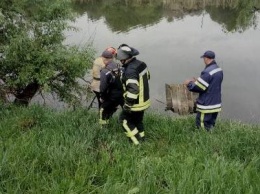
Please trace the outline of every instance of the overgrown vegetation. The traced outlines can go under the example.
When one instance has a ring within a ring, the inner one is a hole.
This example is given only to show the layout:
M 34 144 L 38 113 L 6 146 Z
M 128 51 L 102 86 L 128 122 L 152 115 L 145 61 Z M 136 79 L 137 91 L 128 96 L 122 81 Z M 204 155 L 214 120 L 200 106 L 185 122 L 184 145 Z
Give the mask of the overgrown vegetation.
M 32 106 L 28 108 L 6 107 L 0 111 L 0 193 L 104 193 L 108 194 L 123 193 L 228 193 L 260 193 L 260 127 L 225 121 L 219 121 L 213 133 L 208 133 L 194 128 L 194 117 L 172 118 L 148 113 L 145 118 L 147 140 L 141 146 L 135 146 L 128 142 L 115 116 L 110 125 L 107 129 L 101 129 L 98 124 L 98 117 L 96 112 L 82 110 L 57 112 L 43 107 Z
M 211 133 L 195 129 L 193 117 L 172 118 L 149 113 L 145 118 L 145 124 L 147 140 L 141 146 L 133 146 L 127 139 L 115 116 L 108 129 L 101 129 L 98 123 L 98 116 L 96 112 L 80 109 L 73 111 L 65 110 L 61 112 L 37 106 L 23 107 L 9 107 L 0 104 L 0 193 L 109 193 L 113 194 L 122 193 L 218 193 L 260 193 L 260 127 L 256 126 L 230 122 L 219 122 L 215 130 Z M 64 101 L 76 104 L 83 89 L 77 79 L 84 76 L 91 63 L 93 54 L 91 48 L 87 46 L 83 48 L 71 47 L 62 44 L 65 37 L 62 32 L 68 28 L 67 22 L 74 18 L 69 8 L 70 1 L 52 0 L 41 0 L 37 1 L 27 0 L 0 0 L 0 76 L 1 80 L 0 95 L 3 99 L 7 92 L 15 96 L 15 103 L 28 105 L 32 97 L 38 92 L 53 92 Z M 147 18 L 151 20 L 148 13 Z
M 73 20 L 74 16 L 70 6 L 70 1 L 56 0 L 41 0 L 37 1 L 29 0 L 1 0 L 0 5 L 0 52 L 1 56 L 0 61 L 1 94 L 10 94 L 14 96 L 14 103 L 28 105 L 33 96 L 38 92 L 49 92 L 54 93 L 62 100 L 74 104 L 78 102 L 78 98 L 84 90 L 79 83 L 77 78 L 84 77 L 88 68 L 91 66 L 93 58 L 93 52 L 89 44 L 82 48 L 74 47 L 70 47 L 63 44 L 65 38 L 63 33 L 65 29 L 69 29 L 68 21 Z

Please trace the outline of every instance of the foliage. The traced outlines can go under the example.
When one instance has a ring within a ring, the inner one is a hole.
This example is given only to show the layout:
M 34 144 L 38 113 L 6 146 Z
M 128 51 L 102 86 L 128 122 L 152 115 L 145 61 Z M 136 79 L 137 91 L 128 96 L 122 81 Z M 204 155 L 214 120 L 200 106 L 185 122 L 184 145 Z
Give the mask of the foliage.
M 55 92 L 61 100 L 71 102 L 76 100 L 76 93 L 81 90 L 80 85 L 75 79 L 84 76 L 91 63 L 93 52 L 90 45 L 86 45 L 82 48 L 70 47 L 63 44 L 64 36 L 63 31 L 69 28 L 68 21 L 71 21 L 74 17 L 72 10 L 70 10 L 70 1 L 52 0 L 41 0 L 37 1 L 29 0 L 14 0 L 12 1 L 4 0 L 0 2 L 1 11 L 0 15 L 2 27 L 0 33 L 0 47 L 3 56 L 0 62 L 0 77 L 4 82 L 4 87 L 6 91 L 14 95 L 16 98 L 15 102 L 24 104 L 28 104 L 31 98 L 39 91 Z
M 135 146 L 128 142 L 125 135 L 117 121 L 116 114 L 107 130 L 99 127 L 96 112 L 82 110 L 59 112 L 35 106 L 28 108 L 6 107 L 0 111 L 0 193 L 114 193 L 214 193 L 259 193 L 260 171 L 260 128 L 257 126 L 218 120 L 215 130 L 211 133 L 194 128 L 194 117 L 171 118 L 151 113 L 147 113 L 144 121 L 147 140 L 139 146 Z

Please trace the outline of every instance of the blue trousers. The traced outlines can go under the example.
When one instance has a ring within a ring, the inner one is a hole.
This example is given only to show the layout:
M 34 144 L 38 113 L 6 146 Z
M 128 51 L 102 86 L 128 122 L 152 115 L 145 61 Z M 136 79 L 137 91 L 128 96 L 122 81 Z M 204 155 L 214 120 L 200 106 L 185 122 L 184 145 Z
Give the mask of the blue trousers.
M 208 131 L 215 126 L 215 124 L 218 114 L 218 112 L 212 113 L 205 113 L 197 112 L 196 119 L 196 126 L 199 128 L 204 128 Z

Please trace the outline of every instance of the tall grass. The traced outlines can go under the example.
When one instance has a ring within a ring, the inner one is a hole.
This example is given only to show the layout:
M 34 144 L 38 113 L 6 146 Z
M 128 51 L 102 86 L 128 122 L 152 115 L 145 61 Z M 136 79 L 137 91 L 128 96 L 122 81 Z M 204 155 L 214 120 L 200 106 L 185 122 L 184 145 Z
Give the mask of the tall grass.
M 10 107 L 0 109 L 0 193 L 82 193 L 129 194 L 138 193 L 142 194 L 165 193 L 250 193 L 260 193 L 260 127 L 257 126 L 218 120 L 217 126 L 213 132 L 209 133 L 194 128 L 194 117 L 175 118 L 151 113 L 145 115 L 145 126 L 147 139 L 141 146 L 134 146 L 127 140 L 115 115 L 109 127 L 101 129 L 98 124 L 97 112 L 80 109 L 75 111 L 64 111 L 60 112 L 37 106 L 32 106 L 28 108 L 20 108 Z

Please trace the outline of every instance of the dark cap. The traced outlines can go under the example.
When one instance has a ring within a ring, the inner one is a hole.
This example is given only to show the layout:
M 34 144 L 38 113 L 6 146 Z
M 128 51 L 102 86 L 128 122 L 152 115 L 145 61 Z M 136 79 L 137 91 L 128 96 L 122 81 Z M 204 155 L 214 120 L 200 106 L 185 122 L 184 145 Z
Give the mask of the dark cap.
M 207 51 L 200 57 L 203 58 L 205 57 L 211 59 L 215 59 L 215 53 L 212 51 Z
M 101 56 L 105 58 L 109 59 L 113 58 L 113 55 L 110 51 L 107 50 L 103 51 L 103 52 Z

